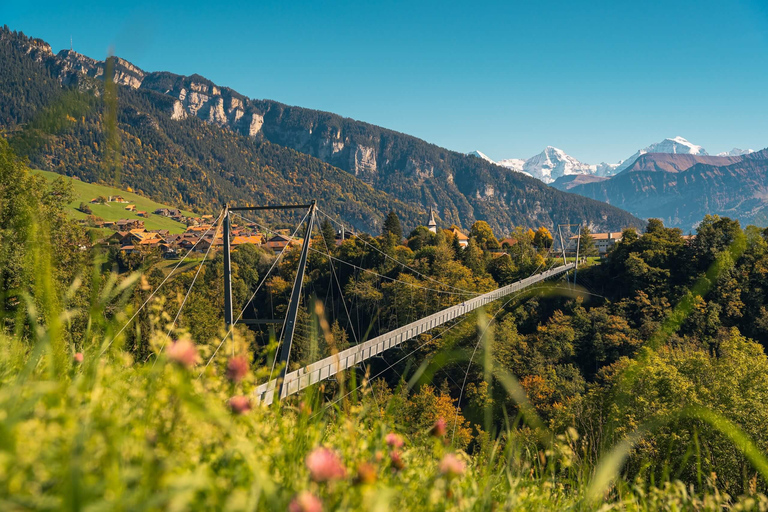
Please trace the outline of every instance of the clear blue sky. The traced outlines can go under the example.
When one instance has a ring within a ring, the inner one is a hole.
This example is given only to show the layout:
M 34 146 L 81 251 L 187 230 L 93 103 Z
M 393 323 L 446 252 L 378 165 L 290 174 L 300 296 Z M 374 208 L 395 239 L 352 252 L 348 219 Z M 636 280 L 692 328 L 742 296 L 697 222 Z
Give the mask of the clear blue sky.
M 737 147 L 765 148 L 768 141 L 768 0 L 587 1 L 429 2 L 303 2 L 297 1 L 215 2 L 175 1 L 0 1 L 0 23 L 48 41 L 56 51 L 68 47 L 72 35 L 75 50 L 102 60 L 109 50 L 148 71 L 165 70 L 181 74 L 198 73 L 253 98 L 264 98 L 336 113 L 398 130 L 457 151 L 481 150 L 493 158 L 529 157 L 554 144 L 584 162 L 617 161 L 662 138 L 681 135 L 713 153 Z

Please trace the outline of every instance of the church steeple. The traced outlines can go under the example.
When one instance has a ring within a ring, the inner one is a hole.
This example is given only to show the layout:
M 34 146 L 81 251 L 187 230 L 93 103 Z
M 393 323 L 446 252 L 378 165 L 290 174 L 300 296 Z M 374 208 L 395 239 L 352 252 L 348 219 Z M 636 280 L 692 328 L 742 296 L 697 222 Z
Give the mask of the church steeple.
M 429 221 L 427 226 L 430 232 L 435 233 L 436 233 L 437 229 L 437 224 L 434 217 L 434 212 L 430 207 L 430 216 Z

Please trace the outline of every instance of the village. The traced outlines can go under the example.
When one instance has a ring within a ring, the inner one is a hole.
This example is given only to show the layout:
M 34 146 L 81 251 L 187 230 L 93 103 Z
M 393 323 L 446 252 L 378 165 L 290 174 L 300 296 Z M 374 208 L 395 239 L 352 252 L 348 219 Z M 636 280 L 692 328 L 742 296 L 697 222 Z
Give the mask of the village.
M 194 217 L 184 216 L 178 209 L 168 208 L 159 208 L 151 214 L 166 217 L 187 225 L 187 229 L 182 233 L 172 233 L 166 229 L 146 229 L 142 219 L 122 219 L 112 222 L 100 220 L 95 223 L 96 227 L 114 229 L 115 233 L 101 240 L 97 244 L 117 249 L 124 254 L 156 252 L 166 259 L 174 259 L 188 252 L 201 254 L 224 247 L 223 235 L 214 227 L 214 218 L 211 214 Z M 289 229 L 279 229 L 266 233 L 257 224 L 246 223 L 241 225 L 233 225 L 231 232 L 231 249 L 245 245 L 262 246 L 278 253 L 288 246 L 300 247 L 304 241 L 302 237 L 291 238 Z M 591 233 L 598 256 L 604 256 L 623 237 L 621 232 Z M 455 238 L 459 246 L 464 249 L 469 243 L 469 236 L 454 225 L 443 230 L 449 239 Z M 575 256 L 579 248 L 579 235 L 568 236 L 565 242 L 565 251 L 568 256 Z M 503 250 L 516 244 L 518 240 L 509 237 L 498 240 L 502 251 L 493 253 L 493 257 L 504 254 Z M 337 231 L 335 241 L 337 246 L 347 239 L 356 235 L 351 231 Z M 425 227 L 432 233 L 437 233 L 438 228 L 433 211 L 430 215 Z M 111 202 L 127 202 L 118 196 L 106 199 Z M 143 217 L 148 217 L 147 212 L 134 212 Z M 129 204 L 126 209 L 134 206 Z

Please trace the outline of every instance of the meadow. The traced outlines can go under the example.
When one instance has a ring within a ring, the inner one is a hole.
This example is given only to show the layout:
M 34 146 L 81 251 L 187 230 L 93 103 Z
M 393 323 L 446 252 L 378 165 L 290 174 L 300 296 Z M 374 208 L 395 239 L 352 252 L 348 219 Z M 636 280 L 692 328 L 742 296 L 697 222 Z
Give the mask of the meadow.
M 48 171 L 36 170 L 32 172 L 42 176 L 50 182 L 56 179 L 63 179 L 71 183 L 74 194 L 73 198 L 67 205 L 67 212 L 73 219 L 80 220 L 85 219 L 89 216 L 78 209 L 81 203 L 85 203 L 92 210 L 92 214 L 106 221 L 116 221 L 122 219 L 136 219 L 144 221 L 146 230 L 166 229 L 173 233 L 180 233 L 186 230 L 186 226 L 169 218 L 158 215 L 152 214 L 157 208 L 169 208 L 169 206 L 156 202 L 136 193 L 105 185 L 94 183 L 89 183 Z M 101 197 L 107 198 L 111 196 L 121 196 L 130 202 L 122 203 L 90 204 L 91 199 Z M 136 211 L 145 211 L 149 213 L 149 217 L 145 218 L 137 215 L 135 211 L 129 211 L 124 208 L 130 204 L 136 206 Z M 196 216 L 191 212 L 182 210 L 183 215 L 192 217 Z

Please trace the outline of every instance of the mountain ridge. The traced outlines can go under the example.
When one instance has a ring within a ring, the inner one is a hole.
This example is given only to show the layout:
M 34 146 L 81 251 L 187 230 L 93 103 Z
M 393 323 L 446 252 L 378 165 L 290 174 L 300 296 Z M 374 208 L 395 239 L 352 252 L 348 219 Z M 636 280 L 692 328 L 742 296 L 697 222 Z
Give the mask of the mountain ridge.
M 2 37 L 26 57 L 48 68 L 51 77 L 65 87 L 81 91 L 95 90 L 90 80 L 102 80 L 113 66 L 113 81 L 140 95 L 120 93 L 123 98 L 150 103 L 170 120 L 185 126 L 194 118 L 258 143 L 262 141 L 309 156 L 348 173 L 379 191 L 423 211 L 434 207 L 444 223 L 469 226 L 476 220 L 487 220 L 494 229 L 507 233 L 516 225 L 553 226 L 557 223 L 589 222 L 594 229 L 618 229 L 631 225 L 643 225 L 641 221 L 616 208 L 550 189 L 534 179 L 521 175 L 510 176 L 503 168 L 481 160 L 444 149 L 411 136 L 326 112 L 285 105 L 275 101 L 250 99 L 228 87 L 221 87 L 200 75 L 182 76 L 167 72 L 147 72 L 118 57 L 97 61 L 68 50 L 53 54 L 49 46 L 41 40 L 26 40 L 22 43 L 6 29 Z M 121 118 L 126 124 L 148 123 L 174 133 L 178 127 L 155 119 L 142 119 L 142 108 L 135 107 L 134 115 Z M 32 115 L 28 110 L 15 116 L 17 124 Z M 179 151 L 189 153 L 190 140 Z M 4 118 L 6 126 L 14 115 Z

